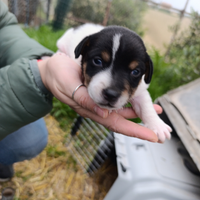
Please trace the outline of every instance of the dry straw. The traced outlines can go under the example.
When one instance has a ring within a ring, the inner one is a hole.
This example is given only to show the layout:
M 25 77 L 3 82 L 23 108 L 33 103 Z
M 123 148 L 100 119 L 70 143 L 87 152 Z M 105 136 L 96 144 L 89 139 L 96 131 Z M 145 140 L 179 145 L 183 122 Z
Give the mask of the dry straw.
M 14 178 L 10 181 L 6 183 L 0 185 L 0 190 L 6 187 L 11 187 L 16 190 L 15 199 L 18 200 L 85 200 L 103 200 L 103 199 L 116 178 L 117 174 L 116 167 L 109 161 L 105 164 L 92 176 L 85 173 L 83 171 L 71 155 L 67 150 L 65 146 L 65 137 L 67 133 L 62 131 L 59 127 L 58 123 L 52 116 L 48 115 L 45 119 L 49 132 L 49 139 L 48 144 L 44 151 L 34 159 L 14 164 L 15 174 Z M 69 133 L 70 131 L 70 124 L 69 126 Z

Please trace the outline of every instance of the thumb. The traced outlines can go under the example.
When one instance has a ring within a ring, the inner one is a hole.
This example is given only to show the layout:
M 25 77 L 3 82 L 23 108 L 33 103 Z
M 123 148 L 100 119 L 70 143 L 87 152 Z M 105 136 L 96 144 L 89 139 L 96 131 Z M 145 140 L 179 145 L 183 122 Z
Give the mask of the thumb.
M 101 117 L 103 118 L 107 118 L 109 113 L 107 109 L 100 108 L 98 105 L 97 106 L 93 100 L 92 100 L 87 91 L 87 88 L 85 87 L 80 87 L 75 91 L 74 95 L 74 99 L 76 102 L 77 103 L 82 107 L 93 112 L 94 113 L 95 113 Z

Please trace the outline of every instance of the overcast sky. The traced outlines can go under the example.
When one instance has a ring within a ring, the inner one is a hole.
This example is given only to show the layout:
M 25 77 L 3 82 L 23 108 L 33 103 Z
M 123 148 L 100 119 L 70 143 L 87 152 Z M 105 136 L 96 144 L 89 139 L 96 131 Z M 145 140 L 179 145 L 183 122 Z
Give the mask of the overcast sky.
M 186 1 L 187 0 L 152 0 L 158 3 L 164 2 L 168 3 L 172 5 L 172 7 L 179 9 L 183 9 L 185 5 Z M 186 10 L 187 12 L 191 12 L 191 8 L 192 9 L 199 12 L 200 14 L 200 0 L 189 0 L 189 2 Z

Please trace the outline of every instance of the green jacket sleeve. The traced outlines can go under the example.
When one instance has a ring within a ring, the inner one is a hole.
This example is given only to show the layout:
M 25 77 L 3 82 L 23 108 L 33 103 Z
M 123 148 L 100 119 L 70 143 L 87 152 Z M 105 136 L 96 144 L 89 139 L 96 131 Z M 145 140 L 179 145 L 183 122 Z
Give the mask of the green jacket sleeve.
M 37 68 L 37 61 L 35 60 L 45 55 L 49 56 L 53 54 L 52 52 L 41 45 L 35 41 L 29 38 L 17 24 L 15 16 L 8 12 L 8 10 L 4 3 L 0 0 L 0 140 L 10 133 L 11 133 L 23 126 L 36 120 L 42 117 L 47 114 L 51 110 L 52 106 L 52 96 L 48 92 L 46 93 L 39 87 L 31 69 L 33 68 Z

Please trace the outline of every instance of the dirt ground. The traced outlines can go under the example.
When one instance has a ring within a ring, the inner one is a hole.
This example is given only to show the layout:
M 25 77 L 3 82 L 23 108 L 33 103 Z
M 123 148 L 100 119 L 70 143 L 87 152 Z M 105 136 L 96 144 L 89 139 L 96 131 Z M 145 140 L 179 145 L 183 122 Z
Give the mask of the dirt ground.
M 145 12 L 143 27 L 145 31 L 145 34 L 143 38 L 145 43 L 149 49 L 152 46 L 159 50 L 163 52 L 166 48 L 166 44 L 169 44 L 170 41 L 172 36 L 173 31 L 170 31 L 170 27 L 174 26 L 179 20 L 179 16 L 176 14 L 168 13 L 165 11 L 161 11 L 154 9 L 150 9 L 150 7 L 146 13 Z M 185 31 L 189 26 L 191 21 L 189 17 L 184 17 L 181 23 L 179 34 L 183 31 Z

